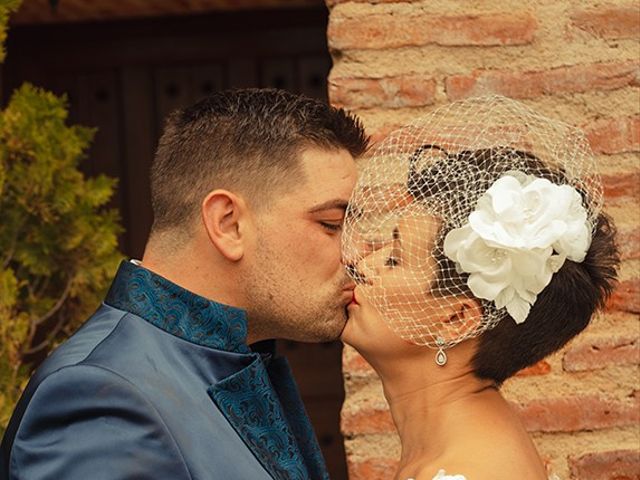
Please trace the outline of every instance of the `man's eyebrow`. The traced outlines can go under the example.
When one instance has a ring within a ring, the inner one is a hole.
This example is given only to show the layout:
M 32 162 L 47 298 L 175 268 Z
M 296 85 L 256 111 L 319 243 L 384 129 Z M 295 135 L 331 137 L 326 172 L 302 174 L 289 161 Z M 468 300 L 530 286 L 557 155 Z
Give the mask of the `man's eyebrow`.
M 312 207 L 309 211 L 309 213 L 314 213 L 327 210 L 339 209 L 345 211 L 347 210 L 348 201 L 340 199 L 334 199 Z

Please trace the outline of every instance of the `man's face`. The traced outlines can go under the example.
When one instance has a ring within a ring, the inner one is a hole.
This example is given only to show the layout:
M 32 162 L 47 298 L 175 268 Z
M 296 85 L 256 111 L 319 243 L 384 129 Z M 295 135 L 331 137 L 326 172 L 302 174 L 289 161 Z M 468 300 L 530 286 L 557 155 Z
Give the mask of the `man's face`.
M 256 214 L 256 245 L 252 255 L 253 261 L 249 263 L 245 294 L 251 302 L 247 309 L 250 333 L 254 338 L 284 338 L 301 341 L 328 341 L 338 338 L 346 322 L 346 305 L 351 301 L 354 284 L 347 275 L 341 260 L 341 234 L 346 206 L 356 182 L 356 167 L 353 157 L 345 150 L 326 150 L 311 147 L 301 154 L 300 165 L 304 175 L 300 183 L 287 192 L 281 193 L 271 201 L 269 206 Z

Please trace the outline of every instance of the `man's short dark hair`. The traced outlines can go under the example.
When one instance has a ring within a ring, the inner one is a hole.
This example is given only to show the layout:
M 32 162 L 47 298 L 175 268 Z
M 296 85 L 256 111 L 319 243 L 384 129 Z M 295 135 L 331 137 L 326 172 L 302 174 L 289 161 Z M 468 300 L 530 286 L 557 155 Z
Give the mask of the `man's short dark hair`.
M 560 270 L 553 275 L 551 281 L 538 296 L 524 323 L 518 324 L 508 315 L 493 328 L 482 333 L 478 338 L 477 349 L 472 360 L 472 366 L 477 377 L 493 380 L 499 385 L 523 368 L 530 366 L 563 347 L 570 340 L 586 328 L 595 312 L 603 307 L 614 289 L 620 257 L 615 240 L 615 226 L 606 214 L 600 213 L 597 217 L 591 244 L 583 263 L 566 260 Z M 471 150 L 448 154 L 438 146 L 426 145 L 415 151 L 414 156 L 430 149 L 442 150 L 445 158 L 426 170 L 412 173 L 409 179 L 409 191 L 415 198 L 428 200 L 429 192 L 435 191 L 448 196 L 449 201 L 444 202 L 450 210 L 438 213 L 444 219 L 461 213 L 455 209 L 469 202 L 455 201 L 468 195 L 463 179 L 466 171 L 483 172 L 476 180 L 482 184 L 478 191 L 485 191 L 499 178 L 506 173 L 505 167 L 508 163 L 494 161 L 501 157 L 511 157 L 519 162 L 526 171 L 537 171 L 539 176 L 558 184 L 568 183 L 564 172 L 547 166 L 531 153 L 503 147 L 493 149 Z M 468 276 L 457 276 L 453 279 L 446 272 L 455 271 L 455 264 L 443 254 L 442 243 L 447 232 L 443 231 L 439 237 L 441 243 L 433 248 L 440 268 L 433 286 L 434 290 L 463 292 L 470 297 L 474 296 L 466 284 Z M 590 201 L 586 192 L 578 190 L 586 204 Z M 444 222 L 441 228 L 450 230 L 451 226 Z M 461 212 L 468 217 L 469 212 Z
M 268 204 L 269 195 L 303 181 L 298 157 L 305 148 L 318 148 L 330 150 L 347 150 L 355 159 L 366 151 L 368 139 L 359 120 L 343 110 L 332 107 L 323 101 L 274 89 L 244 89 L 218 92 L 185 109 L 176 111 L 168 117 L 151 170 L 151 195 L 154 214 L 153 232 L 175 229 L 188 229 L 199 213 L 201 202 L 209 191 L 220 187 L 240 192 L 254 207 Z

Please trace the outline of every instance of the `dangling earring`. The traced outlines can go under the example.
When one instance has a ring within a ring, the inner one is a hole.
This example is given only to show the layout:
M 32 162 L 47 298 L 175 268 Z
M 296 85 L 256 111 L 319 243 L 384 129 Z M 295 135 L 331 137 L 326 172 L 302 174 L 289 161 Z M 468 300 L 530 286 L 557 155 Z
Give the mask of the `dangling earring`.
M 447 362 L 447 356 L 444 349 L 445 342 L 443 338 L 439 336 L 436 340 L 436 343 L 439 347 L 435 357 L 435 363 L 440 366 L 444 366 Z

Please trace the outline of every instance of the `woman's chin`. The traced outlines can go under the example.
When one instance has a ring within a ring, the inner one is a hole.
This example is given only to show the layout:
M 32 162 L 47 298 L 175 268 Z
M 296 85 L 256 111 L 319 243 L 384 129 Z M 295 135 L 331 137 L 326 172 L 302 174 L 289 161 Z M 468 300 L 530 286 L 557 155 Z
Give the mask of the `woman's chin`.
M 356 340 L 356 333 L 357 313 L 358 305 L 352 302 L 347 308 L 347 320 L 344 328 L 341 334 L 340 339 L 343 343 L 353 346 L 352 342 Z
M 352 323 L 352 319 L 350 317 L 347 321 L 345 326 L 340 336 L 340 340 L 344 343 L 348 345 L 351 345 L 350 339 L 351 337 L 351 331 L 350 333 L 351 328 L 350 324 Z

